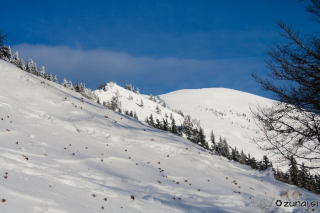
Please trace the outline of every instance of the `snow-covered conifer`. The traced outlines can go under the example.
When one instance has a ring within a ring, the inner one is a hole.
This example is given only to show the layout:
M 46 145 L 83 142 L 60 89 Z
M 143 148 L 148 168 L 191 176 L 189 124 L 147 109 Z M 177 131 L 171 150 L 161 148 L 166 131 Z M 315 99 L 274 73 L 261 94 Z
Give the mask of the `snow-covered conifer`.
M 138 117 L 135 110 L 134 112 L 134 116 L 133 117 L 138 120 Z
M 18 67 L 19 67 L 19 61 L 20 63 L 18 51 L 16 51 L 13 55 L 11 61 L 11 63 Z
M 26 71 L 30 73 L 33 73 L 34 66 L 33 65 L 33 60 L 31 59 L 30 58 L 27 62 Z
M 26 66 L 24 61 L 23 58 L 20 58 L 18 67 L 25 71 L 26 70 Z
M 74 88 L 72 83 L 69 79 L 68 87 L 69 89 L 74 90 Z
M 67 88 L 68 87 L 68 83 L 66 79 L 67 78 L 64 78 L 62 83 L 62 87 L 63 86 Z
M 12 54 L 10 44 L 8 47 L 8 52 L 9 58 L 8 59 L 10 63 L 12 59 Z
M 47 80 L 52 81 L 53 81 L 53 77 L 52 74 L 48 74 L 48 76 Z
M 39 73 L 39 74 L 43 79 L 45 76 L 45 66 L 41 66 Z
M 32 74 L 37 75 L 38 75 L 37 65 L 35 62 L 33 65 Z
M 54 75 L 53 82 L 58 83 L 57 75 Z
M 245 164 L 246 162 L 247 157 L 244 153 L 242 149 L 241 151 L 239 159 L 239 161 L 241 164 Z

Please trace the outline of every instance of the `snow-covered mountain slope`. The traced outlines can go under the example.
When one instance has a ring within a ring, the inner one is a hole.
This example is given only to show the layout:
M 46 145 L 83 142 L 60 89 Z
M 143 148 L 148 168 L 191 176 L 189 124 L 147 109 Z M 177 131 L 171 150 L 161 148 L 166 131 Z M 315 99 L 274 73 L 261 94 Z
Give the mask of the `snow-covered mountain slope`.
M 278 212 L 297 212 L 298 207 L 275 207 L 275 200 L 281 200 L 298 199 L 299 195 L 293 193 L 296 187 L 275 181 L 270 171 L 260 172 L 209 153 L 183 138 L 147 126 L 133 118 L 113 112 L 98 104 L 82 98 L 79 93 L 67 89 L 62 86 L 22 71 L 10 64 L 0 60 L 0 208 L 0 212 L 18 213 L 23 212 L 137 212 L 263 212 L 271 211 Z M 307 201 L 320 200 L 319 196 L 300 189 L 300 200 Z M 279 196 L 289 189 L 289 196 Z
M 255 108 L 258 104 L 262 106 L 271 106 L 272 100 L 247 93 L 229 89 L 221 88 L 198 89 L 192 90 L 181 90 L 158 96 L 161 100 L 165 101 L 169 108 L 163 107 L 158 103 L 151 101 L 147 95 L 137 94 L 122 87 L 110 81 L 104 90 L 96 90 L 95 92 L 100 99 L 101 103 L 109 101 L 118 93 L 119 99 L 122 104 L 122 110 L 135 111 L 140 121 L 144 122 L 145 118 L 152 114 L 154 119 L 158 118 L 161 121 L 167 117 L 164 116 L 172 114 L 178 125 L 182 124 L 184 120 L 182 116 L 172 111 L 175 110 L 181 110 L 186 115 L 190 115 L 192 119 L 196 119 L 204 129 L 208 143 L 210 140 L 210 134 L 213 129 L 217 142 L 220 136 L 227 139 L 228 143 L 233 147 L 235 146 L 239 149 L 259 160 L 267 153 L 259 149 L 256 144 L 252 144 L 249 139 L 257 136 L 258 130 L 253 121 L 251 116 L 250 107 Z M 157 113 L 156 106 L 161 107 L 161 114 Z M 143 100 L 144 107 L 139 106 Z M 277 159 L 274 156 L 273 160 Z M 275 166 L 280 165 L 276 163 Z M 133 98 L 131 101 L 130 96 Z
M 249 153 L 258 159 L 262 159 L 262 156 L 266 153 L 258 149 L 256 145 L 251 143 L 248 137 L 251 138 L 256 136 L 258 130 L 253 121 L 251 116 L 250 107 L 255 108 L 258 104 L 261 106 L 271 106 L 273 101 L 262 97 L 251 94 L 230 89 L 220 88 L 208 88 L 204 89 L 189 89 L 176 91 L 162 95 L 158 95 L 173 109 L 179 109 L 193 118 L 200 120 L 205 132 L 208 138 L 212 129 L 217 141 L 221 135 L 226 138 L 228 142 L 232 147 L 236 146 L 239 150 L 243 149 L 245 153 Z
M 178 125 L 183 124 L 183 117 L 166 107 L 163 107 L 159 102 L 155 102 L 149 99 L 149 96 L 141 94 L 137 94 L 122 87 L 113 82 L 107 84 L 104 90 L 96 90 L 95 93 L 100 99 L 101 104 L 104 100 L 106 102 L 111 100 L 113 96 L 117 96 L 117 92 L 122 106 L 121 105 L 122 110 L 135 111 L 140 121 L 144 122 L 146 117 L 148 117 L 152 114 L 154 119 L 158 118 L 161 121 L 167 117 L 168 122 L 170 122 L 170 117 L 171 112 Z M 156 109 L 157 105 L 160 109 L 162 113 L 158 114 Z M 144 107 L 141 107 L 141 99 L 143 102 Z M 133 98 L 130 101 L 130 95 Z

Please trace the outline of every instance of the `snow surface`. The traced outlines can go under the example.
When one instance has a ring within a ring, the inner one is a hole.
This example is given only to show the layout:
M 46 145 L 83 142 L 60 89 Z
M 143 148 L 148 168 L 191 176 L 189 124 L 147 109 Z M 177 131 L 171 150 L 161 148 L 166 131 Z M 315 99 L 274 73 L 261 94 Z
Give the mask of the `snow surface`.
M 176 91 L 162 95 L 160 95 L 161 99 L 165 100 L 172 109 L 179 109 L 193 118 L 200 120 L 208 140 L 212 129 L 218 142 L 220 136 L 227 139 L 227 142 L 233 147 L 237 147 L 239 151 L 243 150 L 246 154 L 250 153 L 250 155 L 261 161 L 263 155 L 269 154 L 259 149 L 250 139 L 258 136 L 258 130 L 253 121 L 251 114 L 250 107 L 254 110 L 257 105 L 264 106 L 271 106 L 274 101 L 269 99 L 258 96 L 252 94 L 230 89 L 222 88 L 207 88 L 203 89 L 189 89 Z
M 319 200 L 319 196 L 293 186 L 279 182 L 273 179 L 271 170 L 261 172 L 252 170 L 245 166 L 214 155 L 183 138 L 147 126 L 133 118 L 113 112 L 98 104 L 86 99 L 81 100 L 81 95 L 62 86 L 25 72 L 4 61 L 0 61 L 0 194 L 0 212 L 49 212 L 53 213 L 62 212 L 190 212 L 295 212 L 304 211 L 305 208 L 291 207 L 275 207 L 275 201 L 279 199 L 283 201 L 297 199 L 304 201 Z M 300 197 L 294 194 L 295 189 L 301 193 Z M 281 197 L 288 189 L 289 195 Z M 141 111 L 141 118 L 144 119 L 142 113 L 150 113 Z
M 177 125 L 182 125 L 184 118 L 171 110 L 181 110 L 186 115 L 190 115 L 192 119 L 198 120 L 206 135 L 206 139 L 210 144 L 210 134 L 213 129 L 215 135 L 216 141 L 219 141 L 219 137 L 226 138 L 231 148 L 236 146 L 239 151 L 243 150 L 247 154 L 260 160 L 266 155 L 273 160 L 275 166 L 280 166 L 280 164 L 276 163 L 277 157 L 264 151 L 259 149 L 257 145 L 252 143 L 250 139 L 258 136 L 258 129 L 254 123 L 251 115 L 250 108 L 254 109 L 258 104 L 261 106 L 271 106 L 274 101 L 270 99 L 265 98 L 251 94 L 230 89 L 220 88 L 195 89 L 181 90 L 158 96 L 167 103 L 168 108 L 165 108 L 150 100 L 148 95 L 138 95 L 131 91 L 125 89 L 110 81 L 105 90 L 96 90 L 95 92 L 102 102 L 111 100 L 112 96 L 116 96 L 117 90 L 120 95 L 120 100 L 122 104 L 122 110 L 136 111 L 140 121 L 144 122 L 146 117 L 153 115 L 154 121 L 157 117 L 161 122 L 165 117 L 165 113 L 169 116 L 168 120 L 170 124 L 170 112 L 176 120 Z M 161 109 L 161 114 L 158 114 L 156 110 L 157 104 Z M 140 107 L 141 98 L 143 100 L 144 108 Z M 133 96 L 133 100 L 129 100 L 129 96 Z M 286 165 L 282 170 L 287 171 Z

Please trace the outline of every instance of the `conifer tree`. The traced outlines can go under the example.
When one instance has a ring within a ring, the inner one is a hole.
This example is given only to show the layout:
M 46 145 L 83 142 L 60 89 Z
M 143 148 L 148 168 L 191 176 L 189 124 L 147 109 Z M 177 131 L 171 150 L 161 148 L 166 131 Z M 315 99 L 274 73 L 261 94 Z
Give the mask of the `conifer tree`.
M 72 90 L 74 89 L 72 82 L 69 80 L 68 88 Z
M 62 87 L 63 86 L 67 88 L 68 87 L 68 83 L 66 79 L 67 78 L 64 78 L 62 83 Z
M 178 134 L 177 126 L 176 125 L 175 121 L 173 117 L 171 117 L 171 132 L 174 134 Z
M 144 104 L 142 98 L 140 102 L 140 107 L 144 108 Z
M 223 143 L 221 135 L 219 138 L 219 142 L 214 146 L 214 151 L 215 149 L 216 154 L 221 155 L 222 153 L 222 151 Z
M 18 67 L 19 67 L 19 55 L 17 50 L 13 55 L 11 61 L 11 63 Z
M 33 65 L 33 60 L 31 59 L 30 58 L 27 62 L 26 71 L 29 73 L 33 73 L 34 66 Z
M 138 117 L 135 110 L 134 112 L 134 116 L 133 117 L 138 120 Z
M 118 103 L 117 97 L 116 96 L 112 96 L 111 103 L 111 109 L 115 111 L 119 108 Z
M 57 75 L 54 75 L 53 82 L 58 83 Z
M 1 35 L 2 31 L 1 29 L 0 31 L 0 59 L 7 60 L 5 61 L 10 61 L 12 57 L 11 55 L 11 51 L 10 47 L 6 47 L 4 44 L 4 41 L 8 40 L 6 38 L 7 35 Z
M 163 100 L 162 105 L 164 108 L 167 108 L 167 106 L 165 102 Z
M 250 163 L 251 168 L 253 169 L 257 169 L 258 167 L 256 159 L 253 157 L 252 156 Z
M 164 131 L 168 131 L 169 129 L 169 127 L 167 119 L 163 119 L 163 124 L 162 128 Z
M 249 152 L 247 156 L 246 163 L 245 164 L 250 166 L 251 162 L 251 157 Z
M 213 147 L 215 143 L 215 137 L 212 129 L 210 136 L 210 139 L 212 143 Z
M 76 92 L 80 92 L 81 88 L 81 87 L 78 81 L 77 85 L 74 86 L 74 88 Z M 50 73 L 50 75 L 51 75 L 51 74 Z
M 170 118 L 172 121 L 173 117 L 173 114 L 171 112 L 170 114 Z
M 41 66 L 39 73 L 39 74 L 43 79 L 45 76 L 45 67 L 43 66 Z
M 222 140 L 222 142 L 221 153 L 224 157 L 229 158 L 230 154 L 229 147 L 227 142 L 225 138 Z
M 48 76 L 47 80 L 52 81 L 53 81 L 53 77 L 52 74 L 48 74 Z
M 200 143 L 199 132 L 198 127 L 197 129 L 196 127 L 192 129 L 192 133 L 190 139 L 193 143 L 198 144 Z
M 19 68 L 25 71 L 26 70 L 26 66 L 24 61 L 23 58 L 20 58 L 18 66 Z
M 186 116 L 185 117 L 183 124 L 183 128 L 184 132 L 186 135 L 188 140 L 190 140 L 192 135 L 192 131 L 193 125 L 191 121 L 191 117 L 188 115 Z
M 179 133 L 177 133 L 181 138 L 183 135 L 182 131 L 183 131 L 182 125 L 181 125 L 177 127 L 177 132 Z
M 263 157 L 261 168 L 261 170 L 265 170 L 271 166 L 270 163 L 270 162 L 267 156 L 265 154 Z
M 12 54 L 10 44 L 8 47 L 8 53 L 9 57 L 8 58 L 10 63 L 12 59 Z
M 307 188 L 307 183 L 306 181 L 308 177 L 308 170 L 304 165 L 304 163 L 302 163 L 302 165 L 300 167 L 300 171 L 298 173 L 298 186 L 305 189 Z
M 236 161 L 234 162 L 239 162 L 240 160 L 240 156 L 238 151 L 236 147 L 233 149 L 232 148 L 231 159 L 232 160 Z
M 33 70 L 32 74 L 36 75 L 40 75 L 38 73 L 37 67 L 37 65 L 35 62 L 33 65 Z
M 242 149 L 241 152 L 240 156 L 239 161 L 241 164 L 245 164 L 246 162 L 247 157 L 244 153 Z
M 202 144 L 200 145 L 206 149 L 208 149 L 208 145 L 206 141 L 206 137 L 202 128 L 200 126 L 199 133 L 199 142 Z
M 154 115 L 150 114 L 149 121 L 149 125 L 153 127 L 155 126 L 154 119 L 153 120 L 153 116 Z
M 298 185 L 298 170 L 297 163 L 293 156 L 292 157 L 291 155 L 289 164 L 290 168 L 289 170 L 290 176 L 290 182 L 295 185 Z
M 162 125 L 159 119 L 157 117 L 156 120 L 155 127 L 159 129 L 162 129 Z
M 150 127 L 150 122 L 148 117 L 146 117 L 145 120 L 145 121 Z

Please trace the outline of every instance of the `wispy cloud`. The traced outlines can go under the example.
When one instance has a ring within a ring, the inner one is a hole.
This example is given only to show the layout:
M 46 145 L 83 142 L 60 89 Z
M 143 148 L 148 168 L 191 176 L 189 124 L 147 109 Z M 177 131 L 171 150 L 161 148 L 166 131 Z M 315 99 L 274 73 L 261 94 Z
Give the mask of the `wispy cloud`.
M 142 92 L 155 94 L 164 93 L 179 89 L 188 88 L 223 87 L 231 88 L 251 92 L 255 90 L 258 92 L 259 85 L 255 84 L 251 77 L 251 73 L 261 73 L 265 66 L 262 58 L 240 58 L 232 59 L 204 60 L 173 58 L 164 58 L 156 59 L 149 57 L 138 57 L 122 52 L 114 52 L 100 49 L 92 50 L 73 49 L 66 46 L 52 46 L 40 45 L 20 44 L 12 47 L 13 52 L 19 50 L 19 55 L 26 61 L 30 58 L 37 62 L 38 67 L 44 65 L 47 72 L 57 74 L 60 81 L 64 77 L 74 82 L 81 81 L 86 83 L 86 85 L 94 89 L 99 83 L 104 82 L 114 81 L 121 85 L 128 83 L 134 84 L 144 90 Z

